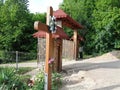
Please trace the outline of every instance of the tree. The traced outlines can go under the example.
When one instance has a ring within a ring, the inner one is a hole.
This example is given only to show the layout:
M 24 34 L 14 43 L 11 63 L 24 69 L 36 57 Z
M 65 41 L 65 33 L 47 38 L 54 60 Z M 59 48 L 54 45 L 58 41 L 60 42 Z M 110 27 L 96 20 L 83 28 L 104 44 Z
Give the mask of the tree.
M 16 42 L 19 40 L 21 34 L 22 36 L 22 33 L 23 35 L 22 30 L 25 30 L 26 25 L 27 27 L 27 22 L 26 18 L 28 14 L 27 3 L 29 1 L 25 0 L 6 0 L 2 7 L 1 8 L 0 20 L 1 26 L 0 25 L 1 30 L 0 30 L 1 32 L 0 37 L 1 41 L 0 39 L 1 46 L 0 47 L 1 49 L 5 49 L 10 50 L 14 48 L 12 46 L 14 42 L 15 43 L 19 46 L 20 45 L 22 44 L 20 42 L 19 45 Z
M 34 51 L 32 50 L 36 51 L 37 39 L 32 36 L 35 31 L 34 28 L 34 21 L 39 20 L 43 22 L 45 22 L 45 14 L 40 14 L 38 13 L 34 14 L 30 13 L 27 7 L 28 7 L 28 0 L 6 0 L 3 4 L 3 0 L 0 0 L 0 13 L 1 11 L 0 18 L 0 49 L 6 50 L 10 50 L 27 51 Z
M 102 53 L 103 52 L 110 51 L 112 49 L 116 48 L 120 48 L 120 24 L 118 23 L 120 20 L 120 4 L 117 2 L 120 0 L 116 0 L 115 2 L 112 0 L 106 1 L 108 0 L 98 0 L 96 3 L 96 8 L 93 13 L 94 14 L 92 14 L 94 18 L 93 18 L 92 22 L 94 23 L 92 24 L 95 30 L 95 34 L 94 32 L 95 37 L 94 37 L 95 39 L 93 40 L 95 48 L 95 51 Z
M 118 23 L 120 20 L 120 4 L 120 0 L 64 0 L 62 4 L 60 6 L 61 8 L 76 20 L 84 26 L 86 30 L 81 30 L 80 34 L 85 37 L 85 44 L 84 49 L 87 54 L 97 53 L 101 53 L 109 51 L 116 48 L 119 49 L 120 49 L 120 24 Z
M 93 34 L 94 30 L 93 30 L 91 21 L 93 17 L 92 16 L 93 10 L 94 12 L 95 4 L 95 0 L 64 0 L 62 4 L 60 6 L 61 10 L 62 9 L 70 15 L 71 17 L 84 26 L 84 30 L 79 30 L 79 34 L 85 38 L 86 38 L 85 45 L 84 51 L 85 49 L 87 53 L 88 52 L 89 52 L 88 50 L 92 49 L 92 46 L 90 42 L 92 42 L 92 38 L 90 38 Z M 72 32 L 71 31 L 67 29 L 68 32 Z

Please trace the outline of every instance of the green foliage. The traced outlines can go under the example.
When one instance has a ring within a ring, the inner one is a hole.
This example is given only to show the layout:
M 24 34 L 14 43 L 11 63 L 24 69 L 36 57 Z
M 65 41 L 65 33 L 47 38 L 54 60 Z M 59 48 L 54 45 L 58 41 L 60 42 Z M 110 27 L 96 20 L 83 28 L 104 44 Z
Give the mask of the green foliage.
M 84 25 L 85 29 L 82 33 L 80 30 L 81 37 L 82 35 L 85 39 L 85 41 L 84 50 L 86 54 L 103 53 L 109 51 L 113 49 L 120 49 L 120 23 L 119 25 L 120 19 L 120 0 L 64 0 L 60 7 L 71 16 L 80 23 Z
M 16 72 L 15 68 L 11 67 L 0 67 L 0 71 L 4 70 L 2 71 L 4 71 L 5 68 L 5 70 L 7 69 L 11 70 L 10 69 L 15 71 L 15 75 L 16 74 L 22 75 L 28 72 L 33 70 L 34 69 L 36 68 L 28 67 L 19 67 L 17 71 Z
M 62 84 L 61 75 L 61 74 L 55 72 L 53 73 L 52 74 L 52 90 L 58 90 L 59 88 L 59 86 L 60 88 Z
M 95 50 L 101 53 L 102 52 L 108 51 L 115 48 L 120 48 L 120 43 L 119 45 L 120 39 L 120 31 L 119 26 L 120 28 L 118 21 L 119 23 L 120 17 L 120 9 L 118 8 L 116 7 L 118 7 L 117 2 L 113 2 L 113 0 L 110 0 L 109 2 L 106 0 L 98 0 L 98 2 L 96 2 L 96 10 L 94 10 L 93 14 L 92 14 L 94 18 L 92 21 L 93 23 L 93 27 L 95 30 L 94 37 L 95 39 L 93 40 L 95 48 Z
M 36 77 L 35 84 L 32 89 L 33 90 L 44 90 L 44 82 L 45 84 L 44 76 L 44 72 L 42 71 L 40 71 L 38 75 Z
M 44 75 L 45 75 L 43 71 L 40 71 L 40 72 L 36 77 L 35 83 L 33 87 L 32 86 L 32 90 L 44 90 L 45 79 Z M 58 90 L 58 89 L 62 84 L 61 79 L 61 75 L 58 73 L 52 73 L 52 90 Z
M 22 75 L 33 70 L 34 69 L 36 68 L 30 67 L 19 67 L 17 71 L 15 72 L 18 74 Z M 27 78 L 29 78 L 28 76 Z
M 120 49 L 120 23 L 119 25 L 120 19 L 120 0 L 63 0 L 63 2 L 60 6 L 61 10 L 62 9 L 69 15 L 78 22 L 82 24 L 84 26 L 84 30 L 79 30 L 79 34 L 85 38 L 85 41 L 84 50 L 86 54 L 101 53 L 103 53 L 109 51 L 113 49 Z M 32 35 L 35 31 L 33 25 L 34 25 L 34 21 L 38 20 L 42 22 L 43 23 L 45 23 L 45 13 L 43 14 L 35 13 L 37 14 L 30 13 L 27 7 L 28 7 L 28 0 L 4 0 L 0 0 L 0 49 L 8 50 L 32 52 L 36 52 L 37 45 L 37 41 Z M 71 29 L 64 27 L 65 28 L 65 32 L 71 37 L 73 35 L 73 31 Z
M 25 78 L 24 77 L 17 74 L 16 73 L 14 69 L 12 68 L 5 68 L 1 70 L 0 71 L 0 90 L 26 90 L 27 89 L 27 85 L 25 81 L 24 82 Z
M 27 5 L 26 6 L 27 0 L 6 0 L 2 7 L 1 6 L 0 23 L 1 23 L 0 28 L 0 32 L 1 32 L 0 36 L 1 42 L 0 40 L 1 45 L 0 47 L 4 49 L 10 50 L 11 48 L 12 50 L 12 44 L 14 43 L 18 44 L 16 42 L 19 38 L 22 33 L 22 30 L 26 29 L 25 28 L 26 25 L 27 27 L 26 18 L 28 14 Z
M 37 48 L 37 39 L 32 36 L 35 31 L 34 28 L 34 21 L 39 20 L 44 23 L 45 21 L 45 14 L 40 14 L 38 13 L 34 14 L 30 13 L 27 7 L 28 7 L 28 0 L 5 0 L 5 2 L 2 1 L 4 0 L 0 0 L 0 51 L 1 49 L 4 50 L 21 51 L 32 52 L 36 52 Z

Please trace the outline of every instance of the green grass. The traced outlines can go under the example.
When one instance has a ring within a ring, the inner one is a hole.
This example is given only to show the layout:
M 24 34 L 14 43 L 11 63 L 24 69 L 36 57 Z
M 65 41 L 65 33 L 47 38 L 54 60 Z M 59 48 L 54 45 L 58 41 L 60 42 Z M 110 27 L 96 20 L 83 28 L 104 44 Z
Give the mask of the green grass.
M 30 77 L 31 76 L 26 75 L 28 76 L 25 75 L 22 75 L 21 71 L 20 74 L 17 73 L 19 72 L 16 72 L 15 68 L 9 67 L 0 67 L 0 90 L 28 90 L 29 86 L 28 88 L 27 82 Z M 23 69 L 19 69 L 22 71 L 26 69 L 21 68 Z
M 33 70 L 34 69 L 36 68 L 28 67 L 20 67 L 17 71 L 18 74 L 24 74 L 28 72 Z M 2 69 L 3 70 L 9 68 L 13 69 L 13 67 L 0 67 L 0 73 Z M 14 69 L 15 69 L 15 68 L 14 67 Z
M 20 67 L 17 72 L 19 74 L 24 74 L 28 72 L 33 70 L 34 69 L 36 68 L 28 67 Z
M 26 60 L 28 61 L 23 61 L 19 63 L 24 63 L 27 62 L 25 63 L 32 62 L 37 62 L 37 60 Z

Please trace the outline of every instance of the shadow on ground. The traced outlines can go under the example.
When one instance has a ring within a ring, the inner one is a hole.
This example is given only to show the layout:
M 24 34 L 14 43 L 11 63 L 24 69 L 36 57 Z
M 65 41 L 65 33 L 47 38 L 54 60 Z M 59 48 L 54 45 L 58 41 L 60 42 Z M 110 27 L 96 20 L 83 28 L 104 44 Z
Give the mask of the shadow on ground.
M 75 63 L 63 66 L 63 69 L 67 71 L 73 71 L 78 72 L 80 70 L 87 71 L 95 69 L 103 68 L 110 69 L 120 69 L 120 60 L 115 61 L 117 60 L 114 61 L 106 62 L 90 63 L 86 62 L 81 62 L 79 61 Z

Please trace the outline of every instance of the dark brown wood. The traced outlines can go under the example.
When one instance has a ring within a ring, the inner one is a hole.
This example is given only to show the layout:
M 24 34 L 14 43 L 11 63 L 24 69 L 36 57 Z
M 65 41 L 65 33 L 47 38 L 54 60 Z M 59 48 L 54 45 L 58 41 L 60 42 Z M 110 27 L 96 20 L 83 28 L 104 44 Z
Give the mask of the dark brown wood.
M 55 61 L 54 63 L 55 65 L 54 69 L 57 73 L 58 69 L 58 56 L 59 50 L 58 52 L 59 43 L 58 45 L 58 40 L 57 38 L 54 42 L 54 53 Z
M 58 60 L 58 64 L 59 68 L 58 66 L 58 72 L 62 71 L 62 52 L 63 44 L 63 40 L 61 39 L 59 39 L 60 46 L 58 51 L 59 53 Z M 63 21 L 61 20 L 62 21 L 58 21 L 62 23 L 58 23 L 58 26 L 62 28 L 63 26 Z
M 59 62 L 58 60 L 59 64 L 58 62 L 59 66 L 59 72 L 62 71 L 62 49 L 63 43 L 61 42 L 63 42 L 61 38 L 59 41 L 60 42 L 59 53 L 59 60 L 58 58 Z

